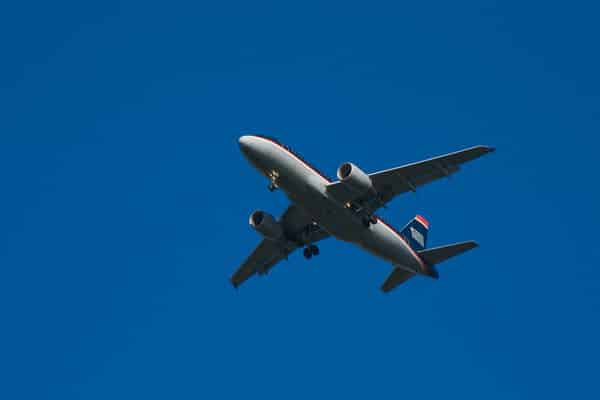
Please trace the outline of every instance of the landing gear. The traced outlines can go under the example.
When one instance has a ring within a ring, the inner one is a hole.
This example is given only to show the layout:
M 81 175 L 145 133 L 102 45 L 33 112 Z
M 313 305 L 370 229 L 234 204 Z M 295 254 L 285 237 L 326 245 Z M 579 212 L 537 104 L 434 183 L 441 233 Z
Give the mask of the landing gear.
M 303 252 L 304 257 L 308 260 L 309 259 L 312 257 L 312 254 L 309 248 L 307 247 L 306 247 Z
M 267 175 L 270 181 L 268 188 L 269 191 L 272 192 L 276 190 L 278 188 L 277 183 L 276 183 L 279 177 L 279 175 L 278 171 L 272 170 L 274 171 L 270 171 Z
M 303 254 L 306 259 L 309 259 L 315 256 L 319 255 L 320 252 L 318 247 L 315 245 L 310 245 L 305 248 L 304 249 Z
M 377 224 L 378 221 L 376 217 L 372 216 L 368 217 L 364 217 L 362 220 L 363 225 L 365 228 L 369 228 L 371 224 L 372 225 Z

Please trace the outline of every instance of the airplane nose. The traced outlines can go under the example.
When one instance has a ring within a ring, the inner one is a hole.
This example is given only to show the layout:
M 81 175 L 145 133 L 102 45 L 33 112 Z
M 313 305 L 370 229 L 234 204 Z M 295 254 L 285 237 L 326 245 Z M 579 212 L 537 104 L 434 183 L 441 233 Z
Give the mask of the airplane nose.
M 238 141 L 239 143 L 240 148 L 242 152 L 247 154 L 249 152 L 250 148 L 251 137 L 247 135 L 243 135 L 245 136 L 241 136 Z

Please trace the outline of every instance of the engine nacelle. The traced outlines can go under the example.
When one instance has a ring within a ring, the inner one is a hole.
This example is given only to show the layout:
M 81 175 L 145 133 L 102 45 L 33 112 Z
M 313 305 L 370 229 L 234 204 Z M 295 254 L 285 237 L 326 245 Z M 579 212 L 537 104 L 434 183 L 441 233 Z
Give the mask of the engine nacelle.
M 264 237 L 268 239 L 276 241 L 282 239 L 284 235 L 282 226 L 277 222 L 273 216 L 266 212 L 258 210 L 252 213 L 249 219 L 249 224 Z
M 338 168 L 337 173 L 339 180 L 359 195 L 362 195 L 368 192 L 375 192 L 372 182 L 369 176 L 361 170 L 355 165 L 347 161 Z

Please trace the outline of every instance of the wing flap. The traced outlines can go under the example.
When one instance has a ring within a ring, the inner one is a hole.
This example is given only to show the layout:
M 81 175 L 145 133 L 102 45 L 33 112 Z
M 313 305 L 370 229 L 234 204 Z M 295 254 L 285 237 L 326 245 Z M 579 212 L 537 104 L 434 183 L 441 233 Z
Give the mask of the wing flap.
M 370 175 L 376 190 L 382 195 L 384 203 L 390 200 L 396 195 L 410 191 L 415 191 L 417 187 L 427 184 L 441 178 L 449 176 L 459 171 L 460 165 L 480 157 L 493 151 L 493 148 L 486 146 L 475 146 L 470 148 L 395 168 L 374 173 Z

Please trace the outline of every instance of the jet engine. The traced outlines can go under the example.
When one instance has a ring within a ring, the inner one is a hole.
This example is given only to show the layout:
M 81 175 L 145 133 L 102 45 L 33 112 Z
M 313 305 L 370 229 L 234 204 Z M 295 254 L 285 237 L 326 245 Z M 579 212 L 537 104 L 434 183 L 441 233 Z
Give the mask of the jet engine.
M 341 181 L 359 195 L 362 195 L 368 192 L 375 192 L 372 182 L 369 176 L 361 170 L 355 165 L 349 162 L 346 162 L 339 167 L 337 171 L 337 175 L 340 180 Z
M 249 224 L 264 237 L 268 239 L 276 241 L 282 239 L 284 234 L 282 226 L 277 222 L 273 216 L 266 212 L 258 210 L 252 213 L 249 219 Z

